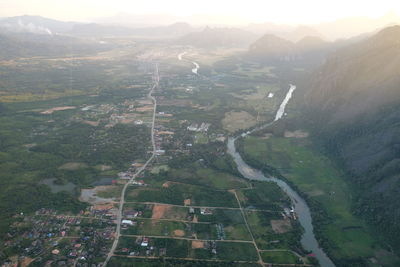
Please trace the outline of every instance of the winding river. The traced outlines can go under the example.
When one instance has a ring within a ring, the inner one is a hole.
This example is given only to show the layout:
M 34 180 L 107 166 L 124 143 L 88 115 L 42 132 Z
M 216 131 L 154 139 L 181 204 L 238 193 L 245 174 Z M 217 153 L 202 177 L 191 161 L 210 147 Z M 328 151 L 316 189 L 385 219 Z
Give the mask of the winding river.
M 191 62 L 195 67 L 191 70 L 192 72 L 193 73 L 197 75 L 198 75 L 198 71 L 200 67 L 200 66 L 197 62 L 185 60 L 186 61 Z M 187 52 L 183 52 L 179 54 L 178 55 L 178 60 L 181 61 L 185 59 L 183 57 L 186 53 L 187 55 Z
M 280 179 L 272 177 L 267 177 L 259 170 L 249 166 L 242 158 L 240 154 L 236 151 L 235 140 L 239 137 L 231 138 L 228 139 L 227 149 L 228 152 L 233 158 L 238 167 L 238 171 L 246 178 L 250 180 L 265 181 L 275 182 L 291 199 L 295 210 L 298 216 L 298 220 L 304 229 L 304 234 L 302 235 L 301 242 L 304 248 L 312 252 L 318 260 L 322 267 L 333 267 L 335 266 L 325 253 L 319 246 L 313 232 L 312 218 L 311 215 L 310 210 L 305 200 L 284 181 Z M 272 122 L 240 135 L 243 137 L 253 132 L 264 128 L 281 119 L 285 113 L 285 109 L 296 87 L 295 85 L 290 85 L 290 88 L 279 108 L 276 114 L 274 121 Z

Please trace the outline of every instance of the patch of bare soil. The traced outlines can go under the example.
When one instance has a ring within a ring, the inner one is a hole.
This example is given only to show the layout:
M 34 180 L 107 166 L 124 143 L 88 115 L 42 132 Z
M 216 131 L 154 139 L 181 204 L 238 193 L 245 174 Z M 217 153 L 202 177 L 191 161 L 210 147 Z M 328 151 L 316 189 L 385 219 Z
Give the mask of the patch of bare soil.
M 186 233 L 182 230 L 174 230 L 174 236 L 181 237 L 183 237 L 185 234 Z
M 74 106 L 62 106 L 60 107 L 56 107 L 40 112 L 42 114 L 51 114 L 55 111 L 60 111 L 73 109 L 77 108 Z
M 187 206 L 191 205 L 191 199 L 185 199 L 184 201 L 184 205 Z
M 79 198 L 79 200 L 83 202 L 87 202 L 94 205 L 94 204 L 98 204 L 109 203 L 113 201 L 113 199 L 111 198 L 103 198 L 96 195 L 100 192 L 109 190 L 109 189 L 115 187 L 113 186 L 97 186 L 91 189 L 81 189 L 81 194 Z
M 313 197 L 323 195 L 325 194 L 325 192 L 321 190 L 316 189 L 316 190 L 311 191 L 307 192 L 307 194 Z
M 290 220 L 271 220 L 271 224 L 272 228 L 275 233 L 284 233 L 288 232 L 292 228 Z
M 205 247 L 203 246 L 205 246 L 203 241 L 192 241 L 192 249 L 200 249 Z
M 21 263 L 21 267 L 26 267 L 30 265 L 30 264 L 34 259 L 29 257 L 25 257 Z
M 171 207 L 166 205 L 155 205 L 153 206 L 152 215 L 152 219 L 159 219 L 163 218 L 165 213 L 171 209 Z
M 309 136 L 309 133 L 305 131 L 300 130 L 296 130 L 292 132 L 290 131 L 285 131 L 284 136 L 284 137 L 289 138 L 305 138 Z
M 224 129 L 229 131 L 230 132 L 234 132 L 241 129 L 246 129 L 256 125 L 257 121 L 255 117 L 248 113 L 248 112 L 244 111 L 236 112 L 232 111 L 226 113 L 224 118 L 222 121 L 223 127 Z
M 96 127 L 99 125 L 100 121 L 93 121 L 86 120 L 82 121 L 82 122 L 91 126 Z
M 274 135 L 270 133 L 266 133 L 265 135 L 260 138 L 265 140 L 268 139 Z
M 97 168 L 101 171 L 107 171 L 112 169 L 112 166 L 108 165 L 97 165 L 96 168 Z

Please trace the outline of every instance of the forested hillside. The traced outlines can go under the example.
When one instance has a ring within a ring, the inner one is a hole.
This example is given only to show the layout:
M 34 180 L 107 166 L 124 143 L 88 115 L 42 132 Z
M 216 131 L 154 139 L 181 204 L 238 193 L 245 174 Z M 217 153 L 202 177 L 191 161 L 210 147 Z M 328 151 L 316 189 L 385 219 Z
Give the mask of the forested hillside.
M 305 118 L 314 132 L 314 138 L 321 142 L 328 153 L 336 158 L 345 168 L 359 191 L 355 193 L 357 201 L 354 208 L 354 212 L 363 216 L 377 227 L 386 236 L 393 248 L 399 252 L 400 246 L 400 238 L 397 234 L 400 230 L 400 210 L 397 204 L 399 200 L 400 186 L 400 113 L 399 109 L 400 101 L 400 26 L 393 26 L 383 30 L 369 39 L 341 50 L 333 55 L 323 66 L 315 71 L 312 78 L 303 87 L 305 91 L 303 108 Z

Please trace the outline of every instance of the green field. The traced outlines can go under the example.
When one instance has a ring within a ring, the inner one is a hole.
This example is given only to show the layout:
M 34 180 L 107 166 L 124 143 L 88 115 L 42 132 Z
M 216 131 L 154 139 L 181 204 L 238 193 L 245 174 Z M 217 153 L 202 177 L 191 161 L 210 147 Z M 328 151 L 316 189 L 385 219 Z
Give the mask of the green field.
M 215 262 L 196 260 L 187 261 L 185 260 L 179 260 L 173 259 L 175 260 L 161 259 L 148 259 L 113 257 L 112 257 L 108 265 L 108 266 L 113 267 L 157 267 L 161 266 L 166 267 L 177 267 L 175 266 L 184 267 L 260 267 L 259 264 L 249 262 L 245 263 L 223 262 Z
M 186 184 L 173 183 L 167 187 L 154 187 L 138 188 L 133 187 L 129 188 L 126 198 L 127 201 L 150 202 L 164 203 L 178 205 L 185 205 L 184 201 L 190 199 L 190 205 L 196 206 L 215 207 L 237 207 L 238 205 L 234 195 L 227 191 L 220 191 L 198 186 Z
M 301 249 L 300 241 L 301 233 L 302 233 L 299 225 L 294 222 L 288 223 L 286 227 L 285 226 L 285 231 L 279 232 L 273 230 L 271 220 L 279 222 L 283 222 L 281 214 L 275 213 L 263 212 L 247 211 L 246 215 L 249 225 L 254 237 L 258 247 L 261 249 L 285 249 L 289 248 L 294 249 Z
M 268 210 L 277 211 L 281 212 L 284 207 L 290 207 L 291 203 L 289 198 L 279 187 L 276 183 L 268 182 L 253 182 L 253 187 L 250 189 L 244 189 L 238 190 L 238 196 L 241 202 L 241 205 L 245 208 L 252 208 Z
M 261 256 L 264 262 L 268 263 L 285 264 L 295 264 L 302 263 L 301 261 L 296 255 L 289 251 L 264 251 L 266 252 L 261 252 Z
M 263 139 L 255 137 L 250 137 L 245 139 L 244 144 L 244 156 L 251 162 L 258 164 L 269 165 L 276 169 L 303 192 L 313 201 L 320 204 L 320 205 L 327 215 L 319 214 L 314 213 L 314 217 L 325 225 L 319 224 L 316 230 L 321 243 L 323 243 L 331 255 L 336 259 L 358 257 L 366 258 L 373 256 L 377 245 L 376 241 L 368 231 L 366 224 L 360 219 L 354 216 L 351 211 L 352 197 L 351 191 L 342 173 L 333 165 L 329 159 L 312 149 L 306 140 L 302 139 L 295 139 L 272 137 L 268 139 Z
M 257 252 L 253 244 L 249 243 L 234 243 L 222 242 L 218 242 L 217 245 L 217 258 L 232 261 L 238 260 L 249 261 L 257 261 L 258 257 Z
M 177 236 L 174 231 L 181 231 L 183 235 L 181 236 L 186 236 L 191 233 L 188 230 L 188 224 L 182 222 L 172 221 L 159 220 L 143 219 L 137 219 L 134 221 L 138 224 L 135 226 L 129 226 L 126 230 L 122 230 L 122 234 L 129 235 L 141 235 L 164 236 Z
M 179 182 L 210 187 L 217 189 L 229 189 L 244 188 L 248 187 L 247 182 L 240 178 L 226 172 L 219 171 L 211 168 L 206 168 L 194 165 L 191 169 L 187 168 L 189 166 L 185 166 L 186 168 L 176 169 L 177 168 L 171 169 L 165 173 L 165 177 L 162 177 L 166 180 Z
M 231 261 L 257 261 L 258 259 L 257 253 L 254 245 L 250 243 L 234 242 L 217 242 L 213 244 L 215 242 L 205 242 L 203 248 L 192 249 L 192 241 L 183 239 L 161 238 L 150 238 L 148 247 L 144 247 L 140 245 L 142 238 L 140 237 L 131 237 L 123 236 L 120 240 L 116 252 L 117 255 L 125 255 L 129 253 L 134 252 L 140 255 L 145 255 L 145 254 L 149 247 L 153 247 L 152 254 L 154 256 L 160 256 L 161 250 L 165 249 L 166 254 L 163 255 L 167 257 L 186 258 L 194 258 L 205 259 L 203 258 Z M 215 248 L 216 253 L 211 252 L 212 248 Z M 123 252 L 122 249 L 127 249 L 129 252 Z

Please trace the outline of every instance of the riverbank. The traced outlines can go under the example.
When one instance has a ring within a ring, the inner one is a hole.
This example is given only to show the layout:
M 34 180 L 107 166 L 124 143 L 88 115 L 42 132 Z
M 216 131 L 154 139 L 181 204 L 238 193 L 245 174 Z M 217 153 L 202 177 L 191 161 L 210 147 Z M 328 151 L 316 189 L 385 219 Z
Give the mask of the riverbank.
M 333 267 L 335 266 L 331 260 L 326 254 L 316 239 L 314 234 L 313 223 L 310 209 L 307 204 L 307 203 L 297 192 L 298 190 L 293 189 L 285 180 L 278 177 L 265 176 L 263 172 L 263 167 L 262 166 L 257 169 L 250 166 L 242 159 L 241 154 L 237 151 L 235 142 L 237 139 L 242 140 L 247 136 L 255 132 L 258 132 L 273 124 L 279 120 L 282 119 L 285 114 L 285 109 L 293 93 L 296 89 L 295 85 L 290 84 L 289 90 L 280 105 L 276 113 L 274 121 L 255 128 L 251 130 L 238 135 L 239 136 L 229 138 L 227 145 L 227 151 L 233 158 L 237 166 L 238 171 L 247 179 L 251 180 L 273 182 L 277 184 L 286 194 L 291 199 L 292 205 L 292 210 L 297 214 L 298 220 L 303 228 L 304 232 L 301 237 L 301 243 L 302 247 L 311 252 L 322 266 L 327 267 Z
M 285 179 L 296 188 L 301 195 L 306 199 L 312 212 L 316 236 L 320 244 L 338 266 L 380 266 L 375 263 L 390 267 L 393 258 L 379 243 L 363 220 L 354 216 L 351 209 L 352 205 L 351 191 L 341 171 L 335 167 L 329 159 L 312 149 L 309 138 L 287 138 L 270 136 L 268 139 L 250 136 L 244 139 L 238 140 L 237 149 L 249 165 L 262 169 L 266 173 Z

